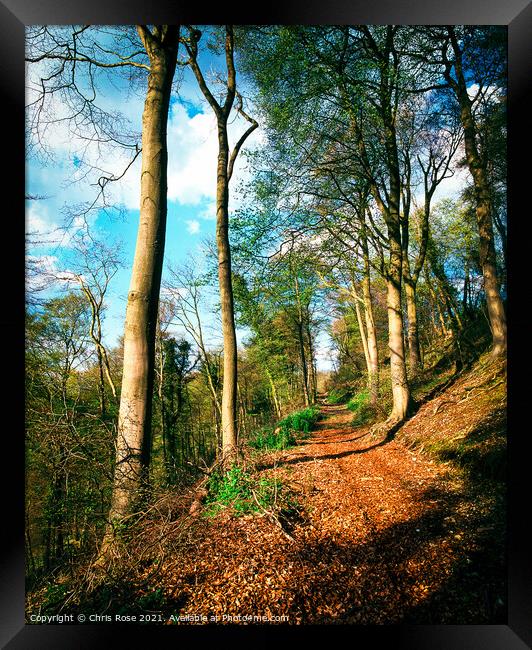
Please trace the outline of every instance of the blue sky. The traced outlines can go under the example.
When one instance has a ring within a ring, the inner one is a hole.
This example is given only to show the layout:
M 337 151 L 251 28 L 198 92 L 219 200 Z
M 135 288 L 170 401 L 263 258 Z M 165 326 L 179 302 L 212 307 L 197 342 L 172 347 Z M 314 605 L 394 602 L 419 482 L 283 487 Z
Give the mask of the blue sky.
M 215 230 L 215 204 L 217 143 L 215 119 L 211 109 L 206 103 L 189 69 L 185 67 L 177 96 L 172 99 L 168 127 L 168 215 L 165 266 L 182 264 L 191 253 L 200 264 L 205 257 L 203 240 L 213 237 Z M 40 265 L 53 273 L 68 271 L 69 246 L 72 235 L 84 222 L 78 217 L 57 242 L 58 228 L 64 225 L 63 208 L 95 199 L 94 176 L 83 177 L 82 159 L 115 174 L 121 174 L 129 159 L 124 153 L 111 148 L 98 151 L 75 139 L 64 126 L 56 125 L 41 134 L 53 156 L 47 160 L 28 158 L 26 168 L 27 194 L 45 196 L 42 200 L 27 202 L 26 227 L 32 241 L 41 243 L 27 246 L 27 254 L 39 259 Z M 124 267 L 118 271 L 109 289 L 104 327 L 105 342 L 110 346 L 115 345 L 123 332 L 126 302 L 137 231 L 140 188 L 140 157 L 120 182 L 112 183 L 110 199 L 123 207 L 123 217 L 111 218 L 103 212 L 92 214 L 88 220 L 92 234 L 108 243 L 120 241 L 123 249 Z M 119 110 L 130 122 L 132 129 L 140 133 L 143 99 L 142 87 L 133 92 L 124 78 L 119 78 L 112 83 L 108 80 L 103 82 L 98 100 L 104 108 Z M 231 183 L 230 210 L 239 206 L 238 184 L 247 177 L 244 157 L 239 155 Z M 319 366 L 325 370 L 331 367 L 327 338 L 322 335 L 318 345 Z M 236 117 L 229 126 L 230 143 L 234 143 L 249 125 L 242 117 Z M 442 196 L 454 193 L 463 184 L 464 176 L 456 175 L 437 192 Z M 209 79 L 220 64 L 210 52 L 199 60 Z M 244 148 L 260 147 L 264 137 L 260 127 L 247 140 Z M 27 98 L 32 99 L 35 80 L 32 76 L 38 71 L 34 68 L 27 78 Z M 206 318 L 212 326 L 216 319 L 208 313 L 215 299 L 206 304 Z M 53 110 L 59 115 L 64 107 L 56 104 Z M 220 340 L 214 335 L 211 340 L 214 345 Z
M 214 237 L 217 144 L 215 119 L 211 109 L 204 100 L 191 73 L 187 69 L 176 96 L 172 98 L 168 127 L 168 213 L 165 264 L 179 265 L 192 255 L 200 262 L 204 259 L 204 239 Z M 121 152 L 105 151 L 100 155 L 90 149 L 81 152 L 82 142 L 76 142 L 66 128 L 57 126 L 48 130 L 44 136 L 54 158 L 45 161 L 29 157 L 26 168 L 26 194 L 47 197 L 40 200 L 27 202 L 26 227 L 30 242 L 39 241 L 38 245 L 27 245 L 27 254 L 40 259 L 41 265 L 52 273 L 68 271 L 69 246 L 72 234 L 84 224 L 79 217 L 64 234 L 60 229 L 64 225 L 63 208 L 93 199 L 96 190 L 87 177 L 72 183 L 74 177 L 81 174 L 81 157 L 114 173 L 119 173 L 125 168 L 128 158 Z M 88 222 L 93 235 L 108 243 L 115 241 L 122 243 L 124 265 L 114 277 L 107 299 L 107 308 L 104 326 L 105 339 L 108 345 L 115 345 L 123 332 L 126 303 L 138 226 L 140 186 L 140 157 L 119 182 L 111 184 L 111 199 L 122 206 L 122 216 L 111 218 L 101 211 L 88 217 Z M 130 120 L 131 127 L 140 132 L 143 103 L 142 91 L 132 94 L 121 79 L 114 84 L 102 84 L 99 101 L 103 106 L 116 107 Z M 239 117 L 231 121 L 229 136 L 233 143 L 250 125 Z M 246 174 L 241 155 L 235 166 L 231 187 L 235 188 Z M 210 72 L 217 64 L 212 54 L 202 61 L 203 68 Z M 256 146 L 261 137 L 253 133 L 246 142 L 246 147 Z M 27 76 L 28 98 L 32 97 L 33 77 Z M 232 192 L 230 208 L 238 204 L 236 193 Z M 61 285 L 66 289 L 68 282 Z

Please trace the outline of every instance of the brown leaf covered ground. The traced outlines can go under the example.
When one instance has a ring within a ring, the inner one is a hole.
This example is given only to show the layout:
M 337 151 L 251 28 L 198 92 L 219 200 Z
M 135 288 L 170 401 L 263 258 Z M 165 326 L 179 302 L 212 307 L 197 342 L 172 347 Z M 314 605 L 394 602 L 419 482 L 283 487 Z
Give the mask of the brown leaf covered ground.
M 477 436 L 465 452 L 493 444 L 492 437 L 478 434 L 501 419 L 505 381 L 499 382 L 500 395 L 496 403 L 493 385 L 503 375 L 486 374 L 459 381 L 435 399 L 422 406 L 415 417 L 390 441 L 372 438 L 369 426 L 352 427 L 352 413 L 342 406 L 321 406 L 323 417 L 310 438 L 292 449 L 263 456 L 261 473 L 278 476 L 300 504 L 299 515 L 283 522 L 284 530 L 267 516 L 234 517 L 228 510 L 209 520 L 198 513 L 185 541 L 182 534 L 173 548 L 171 544 L 152 588 L 163 588 L 166 614 L 172 613 L 186 623 L 199 616 L 222 623 L 284 622 L 291 624 L 334 623 L 352 624 L 421 623 L 477 624 L 503 622 L 505 615 L 504 558 L 504 498 L 501 484 L 469 477 L 452 462 L 425 452 L 419 441 L 432 440 L 432 450 L 442 451 L 454 436 Z

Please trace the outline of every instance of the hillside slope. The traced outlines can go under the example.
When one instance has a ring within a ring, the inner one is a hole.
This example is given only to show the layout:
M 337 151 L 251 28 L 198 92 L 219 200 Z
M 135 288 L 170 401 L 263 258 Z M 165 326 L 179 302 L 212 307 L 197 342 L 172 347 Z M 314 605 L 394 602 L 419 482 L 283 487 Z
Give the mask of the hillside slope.
M 432 394 L 392 440 L 372 437 L 371 426 L 353 427 L 353 414 L 343 406 L 321 405 L 322 417 L 309 438 L 291 449 L 257 454 L 248 468 L 263 480 L 277 479 L 280 509 L 265 508 L 239 517 L 229 507 L 214 516 L 208 516 L 205 507 L 189 509 L 196 492 L 165 496 L 140 524 L 127 556 L 113 567 L 113 586 L 99 587 L 90 596 L 92 607 L 106 606 L 106 611 L 151 612 L 159 623 L 325 623 L 380 624 L 386 623 L 465 624 L 503 623 L 505 619 L 504 504 L 506 374 L 503 366 L 495 366 L 484 360 L 443 389 L 432 388 Z M 86 598 L 76 606 L 87 608 Z

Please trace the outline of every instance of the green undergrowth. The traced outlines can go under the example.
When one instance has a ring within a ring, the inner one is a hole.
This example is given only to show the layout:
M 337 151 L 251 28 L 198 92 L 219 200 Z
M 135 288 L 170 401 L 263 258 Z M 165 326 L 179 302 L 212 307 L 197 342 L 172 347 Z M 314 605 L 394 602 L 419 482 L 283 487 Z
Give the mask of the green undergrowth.
M 257 450 L 282 450 L 296 445 L 298 440 L 307 438 L 310 434 L 312 427 L 319 417 L 319 409 L 316 407 L 309 407 L 300 411 L 291 414 L 285 417 L 274 426 L 264 427 L 253 433 L 248 440 L 248 445 Z
M 214 473 L 211 477 L 207 486 L 208 494 L 205 501 L 204 516 L 209 517 L 215 517 L 221 510 L 228 509 L 237 516 L 241 515 L 258 513 L 268 510 L 278 512 L 287 512 L 295 508 L 297 504 L 281 480 L 276 477 L 263 476 L 237 465 L 235 465 L 226 471 Z
M 331 405 L 343 404 L 347 403 L 352 396 L 352 390 L 345 388 L 340 388 L 336 389 L 332 389 L 327 397 L 327 403 Z
M 375 408 L 371 405 L 369 393 L 368 391 L 361 391 L 352 397 L 347 404 L 347 408 L 355 413 L 352 421 L 352 425 L 359 426 L 370 423 L 376 420 L 377 414 Z

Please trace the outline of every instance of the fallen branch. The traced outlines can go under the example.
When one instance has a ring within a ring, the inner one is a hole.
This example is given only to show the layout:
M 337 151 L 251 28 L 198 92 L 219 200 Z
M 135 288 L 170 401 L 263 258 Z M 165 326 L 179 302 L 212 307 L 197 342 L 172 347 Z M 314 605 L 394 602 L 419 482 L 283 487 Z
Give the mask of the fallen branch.
M 266 515 L 275 526 L 279 528 L 284 536 L 291 542 L 295 542 L 294 538 L 287 533 L 282 524 L 276 515 L 270 510 L 264 508 L 257 498 L 254 490 L 251 490 L 252 495 L 255 502 L 264 515 Z

